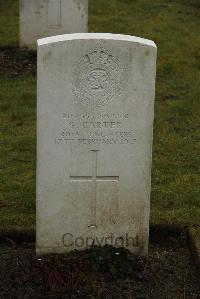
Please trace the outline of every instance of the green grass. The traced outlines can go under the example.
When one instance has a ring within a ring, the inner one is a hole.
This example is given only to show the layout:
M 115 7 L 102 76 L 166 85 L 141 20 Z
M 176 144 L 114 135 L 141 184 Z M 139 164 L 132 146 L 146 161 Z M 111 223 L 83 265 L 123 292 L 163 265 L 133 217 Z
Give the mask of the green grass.
M 200 0 L 90 0 L 89 28 L 91 32 L 107 32 L 128 34 L 153 39 L 158 47 L 157 79 L 156 94 L 153 157 L 151 207 L 151 223 L 189 224 L 198 227 L 200 223 L 200 191 L 198 185 L 200 178 L 198 171 L 199 162 L 198 158 L 199 130 L 198 120 L 200 86 L 199 82 L 200 76 L 200 37 L 199 33 L 200 23 Z M 0 211 L 0 227 L 24 227 L 29 228 L 34 226 L 35 216 L 35 98 L 36 83 L 35 79 L 26 77 L 14 80 L 1 79 L 1 138 L 2 142 L 1 183 L 0 187 L 2 191 L 0 201 L 2 207 Z M 0 0 L 0 46 L 16 46 L 18 42 L 18 3 L 14 0 Z
M 35 219 L 35 142 L 36 138 L 35 129 L 35 125 L 36 121 L 35 116 L 36 96 L 35 92 L 36 86 L 36 82 L 35 78 L 23 78 L 16 80 L 12 79 L 8 80 L 2 79 L 0 81 L 0 107 L 1 115 L 0 138 L 2 141 L 0 149 L 0 156 L 2 157 L 0 165 L 0 178 L 1 176 L 0 185 L 0 228 L 9 229 L 13 227 L 24 227 L 29 229 L 34 225 Z
M 18 1 L 14 0 L 0 0 L 0 47 L 9 46 L 16 46 L 18 45 L 19 35 L 19 8 L 18 10 L 19 5 Z

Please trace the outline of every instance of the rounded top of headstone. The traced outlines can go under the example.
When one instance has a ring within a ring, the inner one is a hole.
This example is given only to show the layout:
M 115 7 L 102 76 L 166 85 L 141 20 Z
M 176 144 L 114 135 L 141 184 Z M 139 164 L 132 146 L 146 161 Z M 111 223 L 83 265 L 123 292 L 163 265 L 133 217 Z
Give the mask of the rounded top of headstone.
M 106 33 L 74 33 L 72 34 L 66 34 L 48 37 L 40 39 L 37 42 L 38 46 L 40 46 L 54 43 L 67 41 L 72 40 L 96 40 L 94 39 L 103 40 L 111 40 L 124 41 L 137 43 L 149 46 L 156 48 L 156 44 L 153 41 L 135 36 L 118 34 Z

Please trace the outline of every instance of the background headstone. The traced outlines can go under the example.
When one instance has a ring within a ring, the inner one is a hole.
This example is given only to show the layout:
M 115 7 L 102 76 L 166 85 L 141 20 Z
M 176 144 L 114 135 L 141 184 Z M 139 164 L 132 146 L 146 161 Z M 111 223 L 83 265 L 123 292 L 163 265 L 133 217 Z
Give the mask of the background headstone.
M 146 254 L 148 246 L 150 191 L 152 139 L 156 64 L 156 47 L 154 42 L 140 38 L 129 36 L 106 34 L 73 34 L 42 39 L 38 41 L 38 63 L 37 148 L 37 253 L 57 252 L 57 253 L 86 247 L 91 244 L 100 245 L 108 244 L 119 247 L 123 246 L 138 254 Z
M 45 37 L 50 36 L 68 33 L 83 32 L 88 32 L 88 0 L 20 0 L 20 47 L 36 48 L 37 43 L 37 39 Z

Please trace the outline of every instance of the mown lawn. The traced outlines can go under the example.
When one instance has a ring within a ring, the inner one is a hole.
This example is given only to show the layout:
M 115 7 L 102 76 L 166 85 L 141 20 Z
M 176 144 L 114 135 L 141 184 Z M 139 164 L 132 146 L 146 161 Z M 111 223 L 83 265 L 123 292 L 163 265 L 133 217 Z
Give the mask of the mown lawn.
M 199 140 L 198 134 L 200 129 L 199 122 L 200 66 L 200 4 L 199 0 L 90 0 L 89 27 L 89 32 L 107 32 L 127 34 L 139 36 L 154 40 L 158 47 L 157 81 L 156 92 L 152 179 L 151 208 L 151 223 L 161 223 L 192 224 L 194 228 L 198 229 L 200 222 L 200 190 L 198 185 L 200 180 L 198 152 Z M 29 77 L 7 78 L 3 75 L 0 79 L 0 95 L 1 121 L 0 132 L 1 144 L 0 219 L 0 228 L 4 229 L 17 228 L 33 228 L 35 224 L 35 149 L 36 139 L 35 132 L 36 78 Z M 10 47 L 17 46 L 19 37 L 18 26 L 18 0 L 0 0 L 0 47 Z

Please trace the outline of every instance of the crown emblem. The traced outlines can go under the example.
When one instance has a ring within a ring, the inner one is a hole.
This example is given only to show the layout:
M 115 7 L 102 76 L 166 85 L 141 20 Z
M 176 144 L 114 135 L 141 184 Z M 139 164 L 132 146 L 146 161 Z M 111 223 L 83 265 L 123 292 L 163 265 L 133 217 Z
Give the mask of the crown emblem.
M 121 69 L 119 61 L 109 52 L 105 49 L 101 47 L 95 47 L 80 59 L 74 72 L 76 80 L 73 89 L 75 95 L 83 105 L 89 105 L 97 107 L 104 106 L 114 99 L 118 93 L 120 88 L 120 81 Z
M 101 49 L 99 50 L 97 49 L 92 52 L 88 54 L 88 59 L 91 65 L 92 64 L 106 64 L 108 60 L 109 56 L 110 55 L 103 50 Z

